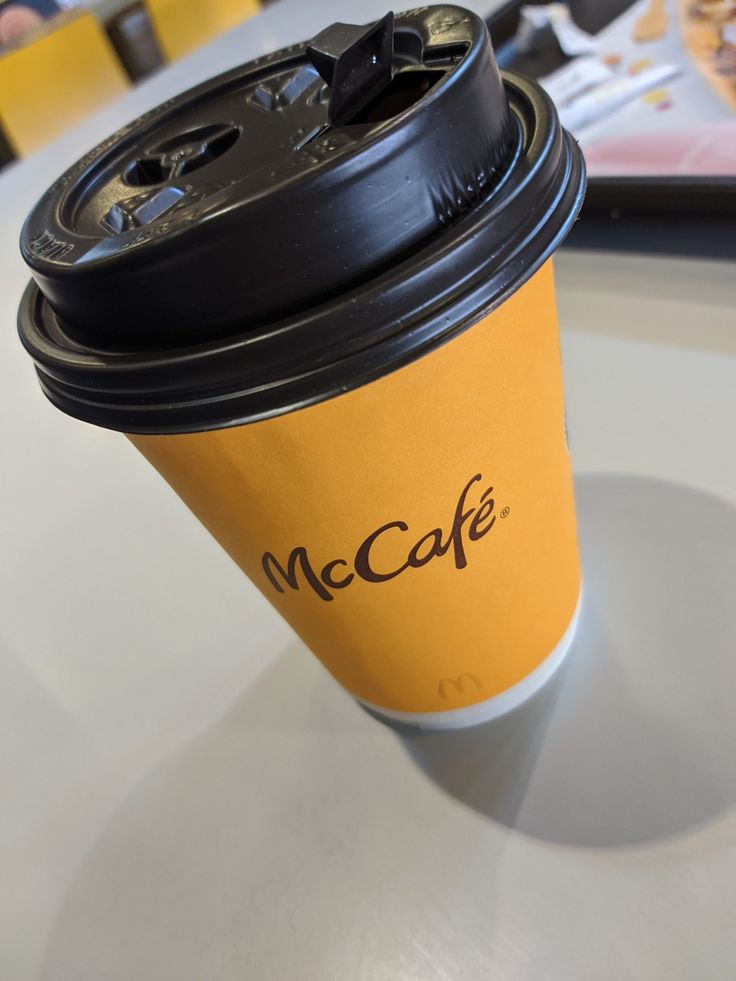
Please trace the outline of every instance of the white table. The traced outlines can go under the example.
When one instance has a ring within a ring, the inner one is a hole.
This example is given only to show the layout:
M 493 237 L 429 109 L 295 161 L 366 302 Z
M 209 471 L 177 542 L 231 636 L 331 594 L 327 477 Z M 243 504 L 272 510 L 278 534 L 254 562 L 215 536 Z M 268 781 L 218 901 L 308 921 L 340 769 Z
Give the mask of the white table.
M 241 29 L 165 72 L 53 146 L 0 176 L 0 284 L 5 328 L 0 333 L 0 727 L 0 978 L 9 981 L 367 981 L 497 981 L 731 981 L 735 973 L 733 940 L 736 770 L 734 705 L 736 601 L 736 344 L 734 271 L 726 263 L 565 252 L 557 262 L 571 440 L 575 464 L 587 590 L 583 620 L 566 670 L 531 708 L 482 729 L 450 736 L 401 736 L 365 715 L 333 682 L 124 438 L 70 420 L 46 404 L 14 333 L 15 307 L 27 276 L 15 248 L 19 223 L 37 195 L 66 164 L 123 120 L 206 75 L 316 30 L 332 18 L 363 20 L 375 9 L 363 3 L 310 4 L 286 0 Z

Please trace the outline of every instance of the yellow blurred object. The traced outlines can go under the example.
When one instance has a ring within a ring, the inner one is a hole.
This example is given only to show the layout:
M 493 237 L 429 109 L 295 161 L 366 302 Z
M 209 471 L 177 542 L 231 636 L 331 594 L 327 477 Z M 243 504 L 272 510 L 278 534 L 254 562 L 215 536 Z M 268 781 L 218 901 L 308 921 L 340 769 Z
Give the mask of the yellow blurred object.
M 24 38 L 24 43 L 0 53 L 0 119 L 6 137 L 18 156 L 25 156 L 47 143 L 71 126 L 125 92 L 129 85 L 127 77 L 102 27 L 91 13 L 70 12 L 49 20 L 40 28 Z
M 177 59 L 256 14 L 261 8 L 260 0 L 146 0 L 147 5 L 158 41 L 165 58 L 170 61 Z

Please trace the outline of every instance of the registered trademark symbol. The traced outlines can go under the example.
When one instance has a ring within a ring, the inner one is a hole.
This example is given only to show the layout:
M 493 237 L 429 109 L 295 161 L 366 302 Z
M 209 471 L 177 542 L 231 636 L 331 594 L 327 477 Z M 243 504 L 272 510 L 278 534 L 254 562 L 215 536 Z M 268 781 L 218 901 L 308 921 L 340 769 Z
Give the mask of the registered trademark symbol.
M 502 509 L 500 513 L 500 517 L 502 518 L 506 518 L 510 512 L 510 508 L 507 506 Z

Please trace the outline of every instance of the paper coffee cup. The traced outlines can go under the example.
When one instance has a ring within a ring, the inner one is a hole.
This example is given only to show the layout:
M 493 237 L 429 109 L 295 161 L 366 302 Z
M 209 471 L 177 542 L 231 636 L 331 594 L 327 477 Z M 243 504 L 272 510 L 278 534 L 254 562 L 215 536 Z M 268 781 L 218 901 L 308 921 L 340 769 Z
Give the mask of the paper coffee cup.
M 532 82 L 497 73 L 484 24 L 461 7 L 424 8 L 361 29 L 338 25 L 311 41 L 213 80 L 132 124 L 57 182 L 26 223 L 22 247 L 35 275 L 20 310 L 20 330 L 50 400 L 76 417 L 125 432 L 347 691 L 385 717 L 428 727 L 465 726 L 507 711 L 542 685 L 565 655 L 575 629 L 581 585 L 550 254 L 570 227 L 582 200 L 584 177 L 578 148 L 560 128 L 549 99 Z M 265 133 L 257 164 L 231 181 L 247 130 Z M 263 232 L 260 249 L 237 253 L 233 236 L 253 243 L 253 229 Z M 114 194 L 153 177 L 152 184 L 117 203 Z M 233 114 L 236 96 L 248 107 L 245 122 Z

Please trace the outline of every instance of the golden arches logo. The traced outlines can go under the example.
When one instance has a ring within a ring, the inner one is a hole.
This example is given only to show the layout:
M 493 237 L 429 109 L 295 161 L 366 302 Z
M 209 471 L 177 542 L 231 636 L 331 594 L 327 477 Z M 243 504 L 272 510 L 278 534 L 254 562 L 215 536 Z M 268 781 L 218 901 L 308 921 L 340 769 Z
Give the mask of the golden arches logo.
M 482 689 L 482 684 L 476 675 L 466 672 L 454 679 L 450 678 L 445 678 L 441 679 L 438 685 L 438 693 L 441 698 L 448 698 L 447 691 L 448 686 L 452 686 L 458 694 L 463 694 L 465 689 L 465 679 L 474 684 L 476 689 Z

